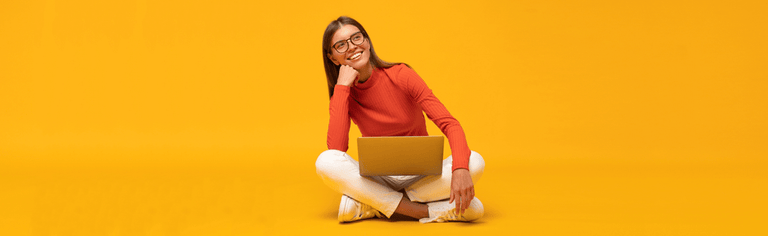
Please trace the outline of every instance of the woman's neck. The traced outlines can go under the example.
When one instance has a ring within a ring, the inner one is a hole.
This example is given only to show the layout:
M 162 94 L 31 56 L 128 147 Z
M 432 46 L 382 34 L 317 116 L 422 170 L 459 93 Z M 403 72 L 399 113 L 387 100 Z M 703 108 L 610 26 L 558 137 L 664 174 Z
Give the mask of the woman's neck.
M 373 70 L 373 66 L 369 63 L 366 68 L 364 68 L 359 71 L 358 70 L 359 76 L 358 83 L 362 83 L 366 81 L 370 78 L 371 75 Z

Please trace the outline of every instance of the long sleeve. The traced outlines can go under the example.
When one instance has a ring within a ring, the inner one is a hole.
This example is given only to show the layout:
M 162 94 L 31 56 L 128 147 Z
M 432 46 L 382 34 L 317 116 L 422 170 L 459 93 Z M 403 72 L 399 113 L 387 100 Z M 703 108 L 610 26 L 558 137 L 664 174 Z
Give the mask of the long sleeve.
M 405 66 L 401 66 L 399 73 L 402 88 L 422 107 L 428 118 L 434 122 L 448 139 L 453 157 L 453 170 L 461 168 L 468 169 L 469 157 L 471 153 L 467 143 L 465 134 L 459 122 L 451 115 L 447 109 L 437 98 L 428 87 L 422 78 L 413 70 Z
M 327 137 L 327 143 L 328 149 L 333 149 L 345 152 L 348 150 L 348 146 L 350 123 L 349 109 L 350 87 L 341 85 L 336 85 L 334 89 L 334 93 L 330 100 L 330 116 Z

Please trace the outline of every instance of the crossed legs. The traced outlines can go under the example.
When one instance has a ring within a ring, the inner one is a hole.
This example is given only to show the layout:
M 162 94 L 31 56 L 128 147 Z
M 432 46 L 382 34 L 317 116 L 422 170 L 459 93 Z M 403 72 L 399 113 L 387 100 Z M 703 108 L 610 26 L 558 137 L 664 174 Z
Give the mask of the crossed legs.
M 428 207 L 423 203 L 448 199 L 450 192 L 452 161 L 452 157 L 443 160 L 443 174 L 439 176 L 431 176 L 411 178 L 394 178 L 385 176 L 377 177 L 362 177 L 359 173 L 358 162 L 345 153 L 337 150 L 327 150 L 320 154 L 316 162 L 317 175 L 333 190 L 350 197 L 362 203 L 367 204 L 389 217 L 396 213 L 419 219 L 429 216 Z M 477 153 L 473 151 L 470 157 L 469 167 L 473 182 L 477 183 L 482 174 L 485 164 L 483 158 Z M 397 190 L 404 190 L 405 194 Z

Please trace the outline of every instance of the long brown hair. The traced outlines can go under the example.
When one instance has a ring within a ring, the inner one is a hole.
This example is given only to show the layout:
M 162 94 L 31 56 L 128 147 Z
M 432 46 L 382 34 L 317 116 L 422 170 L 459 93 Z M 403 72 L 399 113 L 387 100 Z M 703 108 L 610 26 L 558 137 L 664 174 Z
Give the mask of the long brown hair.
M 323 36 L 322 49 L 323 47 L 323 59 L 327 80 L 327 84 L 329 92 L 329 97 L 333 96 L 335 86 L 339 75 L 340 65 L 335 65 L 328 56 L 328 55 L 332 53 L 331 42 L 333 36 L 337 30 L 348 24 L 356 26 L 362 33 L 365 38 L 369 41 L 370 47 L 370 56 L 369 62 L 374 68 L 388 68 L 401 63 L 393 63 L 387 62 L 379 58 L 375 51 L 371 40 L 367 32 L 361 24 L 352 18 L 345 16 L 340 16 L 339 18 L 329 23 Z

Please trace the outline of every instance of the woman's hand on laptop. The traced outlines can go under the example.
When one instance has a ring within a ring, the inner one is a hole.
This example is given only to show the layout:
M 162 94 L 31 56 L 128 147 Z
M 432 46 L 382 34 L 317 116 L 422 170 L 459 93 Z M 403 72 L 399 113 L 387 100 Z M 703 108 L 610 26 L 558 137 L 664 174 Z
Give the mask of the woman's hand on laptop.
M 465 210 L 469 207 L 469 204 L 475 195 L 473 183 L 471 177 L 469 170 L 465 169 L 457 169 L 452 172 L 450 199 L 449 203 L 456 201 L 456 205 L 455 209 L 459 214 L 463 214 Z

